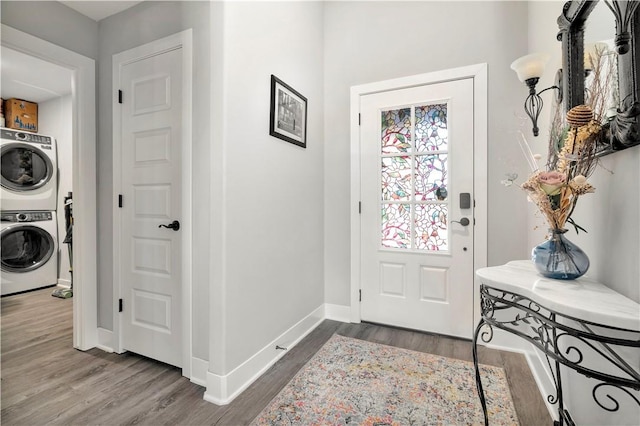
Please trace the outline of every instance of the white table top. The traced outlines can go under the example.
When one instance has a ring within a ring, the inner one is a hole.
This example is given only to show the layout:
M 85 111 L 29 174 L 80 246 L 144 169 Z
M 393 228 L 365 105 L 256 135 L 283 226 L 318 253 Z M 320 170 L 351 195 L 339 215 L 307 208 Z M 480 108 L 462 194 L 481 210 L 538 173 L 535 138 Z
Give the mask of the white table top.
M 511 292 L 527 297 L 544 307 L 564 315 L 599 324 L 632 330 L 640 330 L 640 304 L 622 295 L 594 280 L 584 277 L 574 280 L 557 280 L 546 278 L 538 274 L 532 261 L 526 260 L 519 260 L 510 262 L 502 266 L 482 268 L 475 272 L 482 283 L 494 288 Z

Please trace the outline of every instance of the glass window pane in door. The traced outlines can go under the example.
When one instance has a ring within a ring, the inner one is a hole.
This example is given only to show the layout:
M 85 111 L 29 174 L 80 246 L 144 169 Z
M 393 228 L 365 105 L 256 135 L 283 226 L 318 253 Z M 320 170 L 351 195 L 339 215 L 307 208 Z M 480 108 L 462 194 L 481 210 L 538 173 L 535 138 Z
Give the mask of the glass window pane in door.
M 382 200 L 399 200 L 397 201 L 409 200 L 412 194 L 412 185 L 411 178 L 412 172 L 410 158 L 406 156 L 398 157 L 383 157 L 381 169 L 382 193 Z
M 437 104 L 435 105 L 429 105 L 417 106 L 415 109 L 415 129 L 416 151 L 420 152 L 433 151 L 440 151 L 447 150 L 448 140 L 447 113 L 447 104 Z
M 447 154 L 438 154 L 436 155 L 421 155 L 415 157 L 415 186 L 416 200 L 420 201 L 429 200 L 437 200 L 442 201 L 446 200 L 448 196 L 447 185 Z
M 411 206 L 408 204 L 382 204 L 382 232 L 381 237 L 382 247 L 393 248 L 400 248 L 404 249 L 411 248 L 411 218 L 410 214 Z
M 381 115 L 381 145 L 383 154 L 405 153 L 411 151 L 411 107 L 387 111 L 383 111 Z
M 448 206 L 445 204 L 423 204 L 415 206 L 415 232 L 416 238 L 415 247 L 418 249 L 436 251 L 448 250 L 447 223 L 447 214 Z

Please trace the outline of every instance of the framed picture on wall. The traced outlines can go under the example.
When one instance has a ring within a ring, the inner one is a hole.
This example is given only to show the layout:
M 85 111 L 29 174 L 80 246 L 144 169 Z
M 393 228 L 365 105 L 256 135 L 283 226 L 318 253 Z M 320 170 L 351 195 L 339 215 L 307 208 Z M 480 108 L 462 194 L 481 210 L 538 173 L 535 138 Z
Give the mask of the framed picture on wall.
M 270 127 L 270 135 L 302 147 L 306 149 L 307 102 L 307 98 L 302 95 L 272 74 L 271 77 Z

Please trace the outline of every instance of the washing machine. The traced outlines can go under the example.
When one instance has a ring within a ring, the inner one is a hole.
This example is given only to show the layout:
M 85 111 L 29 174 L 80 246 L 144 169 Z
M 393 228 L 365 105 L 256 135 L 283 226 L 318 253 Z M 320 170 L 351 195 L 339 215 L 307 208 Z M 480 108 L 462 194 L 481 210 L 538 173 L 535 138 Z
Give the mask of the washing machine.
M 58 278 L 58 242 L 56 212 L 51 211 L 0 212 L 1 266 L 1 277 L 0 286 L 2 295 L 20 292 L 57 284 Z
M 1 165 L 0 169 L 1 177 L 0 207 L 2 211 L 54 211 L 57 207 L 57 190 L 58 180 L 56 139 L 49 136 L 3 128 L 0 128 Z

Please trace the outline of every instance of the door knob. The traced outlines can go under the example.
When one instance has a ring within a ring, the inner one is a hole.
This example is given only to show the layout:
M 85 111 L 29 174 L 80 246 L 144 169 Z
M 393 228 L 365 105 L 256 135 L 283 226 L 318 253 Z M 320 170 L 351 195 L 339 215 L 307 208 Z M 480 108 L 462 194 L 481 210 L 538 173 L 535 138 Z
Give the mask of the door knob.
M 170 229 L 174 229 L 172 230 L 177 231 L 180 229 L 180 225 L 179 221 L 175 220 L 173 222 L 167 225 L 163 224 L 161 224 L 157 227 L 164 227 Z
M 461 221 L 451 221 L 451 223 L 458 223 L 465 227 L 469 225 L 470 224 L 470 220 L 468 218 L 464 217 L 459 220 Z

